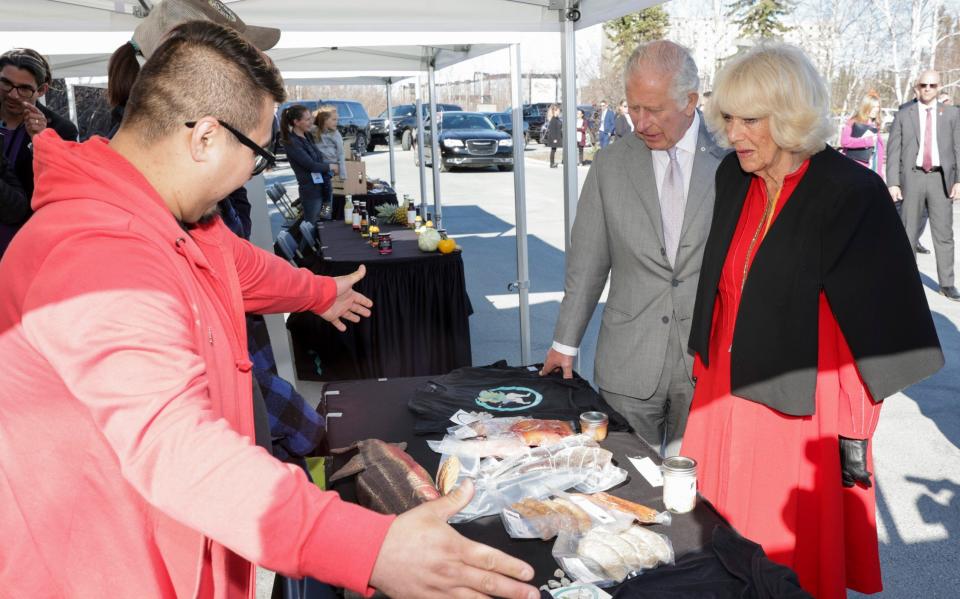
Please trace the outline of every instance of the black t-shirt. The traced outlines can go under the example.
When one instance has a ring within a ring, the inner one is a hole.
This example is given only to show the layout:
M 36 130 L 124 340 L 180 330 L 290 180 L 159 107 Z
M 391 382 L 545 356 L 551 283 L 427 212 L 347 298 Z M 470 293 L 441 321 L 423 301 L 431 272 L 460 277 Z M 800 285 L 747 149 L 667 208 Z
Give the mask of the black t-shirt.
M 578 421 L 580 413 L 591 411 L 600 411 L 608 414 L 610 431 L 631 431 L 628 422 L 610 407 L 583 378 L 563 379 L 559 372 L 541 378 L 536 368 L 508 367 L 504 360 L 489 366 L 459 368 L 446 375 L 435 377 L 416 390 L 408 405 L 409 409 L 418 416 L 415 430 L 418 435 L 443 432 L 454 424 L 448 419 L 459 410 L 489 412 L 498 417 L 527 416 L 533 418 Z

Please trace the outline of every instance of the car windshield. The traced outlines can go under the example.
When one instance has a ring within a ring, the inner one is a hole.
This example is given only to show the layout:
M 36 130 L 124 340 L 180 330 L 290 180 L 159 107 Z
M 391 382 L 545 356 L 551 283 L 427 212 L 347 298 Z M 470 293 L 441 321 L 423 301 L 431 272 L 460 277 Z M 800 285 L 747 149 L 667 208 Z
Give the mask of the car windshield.
M 468 114 L 446 113 L 441 122 L 441 126 L 446 129 L 467 129 L 492 130 L 496 128 L 491 121 L 485 116 L 477 114 Z
M 392 113 L 393 118 L 412 116 L 415 115 L 415 107 L 411 105 L 406 105 L 402 106 L 394 107 Z

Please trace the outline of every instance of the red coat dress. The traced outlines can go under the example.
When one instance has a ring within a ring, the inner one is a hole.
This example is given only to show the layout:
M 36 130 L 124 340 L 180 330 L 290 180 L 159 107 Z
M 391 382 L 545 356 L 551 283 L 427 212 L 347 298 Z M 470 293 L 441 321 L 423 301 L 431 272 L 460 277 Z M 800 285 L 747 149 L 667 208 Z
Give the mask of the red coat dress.
M 730 245 L 718 287 L 709 350 L 709 369 L 697 354 L 693 371 L 697 381 L 681 453 L 698 461 L 698 489 L 741 534 L 761 544 L 771 559 L 795 569 L 803 588 L 818 598 L 844 598 L 847 587 L 866 593 L 882 590 L 875 519 L 875 498 L 873 489 L 841 487 L 838 435 L 868 440 L 876 427 L 881 403 L 874 402 L 860 378 L 851 353 L 822 291 L 819 297 L 818 358 L 815 414 L 808 416 L 789 416 L 764 405 L 731 395 L 730 350 L 745 276 L 765 234 L 763 222 L 767 193 L 759 176 L 751 184 L 737 228 Z M 772 224 L 808 168 L 809 160 L 786 178 L 773 212 Z M 868 455 L 868 470 L 873 471 L 872 458 Z

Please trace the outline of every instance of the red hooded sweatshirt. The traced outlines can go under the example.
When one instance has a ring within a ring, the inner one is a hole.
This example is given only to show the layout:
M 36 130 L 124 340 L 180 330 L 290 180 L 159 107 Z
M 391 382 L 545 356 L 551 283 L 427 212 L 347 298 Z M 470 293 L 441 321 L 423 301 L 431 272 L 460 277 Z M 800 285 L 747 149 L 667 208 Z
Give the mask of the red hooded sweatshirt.
M 299 468 L 281 463 L 253 443 L 252 386 L 243 312 L 325 311 L 335 298 L 335 281 L 297 268 L 231 234 L 219 219 L 185 233 L 147 180 L 100 137 L 82 144 L 61 141 L 52 131 L 36 136 L 34 214 L 0 261 L 0 490 L 0 595 L 16 597 L 254 597 L 254 563 L 293 577 L 309 576 L 369 594 L 368 580 L 391 519 L 350 504 L 313 486 Z

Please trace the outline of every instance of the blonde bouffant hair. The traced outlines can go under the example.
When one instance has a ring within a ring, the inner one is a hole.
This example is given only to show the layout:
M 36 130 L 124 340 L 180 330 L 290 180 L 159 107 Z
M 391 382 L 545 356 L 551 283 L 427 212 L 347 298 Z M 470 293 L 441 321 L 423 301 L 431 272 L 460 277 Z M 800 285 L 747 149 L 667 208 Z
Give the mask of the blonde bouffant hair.
M 797 47 L 781 43 L 764 43 L 735 56 L 718 72 L 705 116 L 707 125 L 721 145 L 730 147 L 725 131 L 724 115 L 746 118 L 769 118 L 770 133 L 775 143 L 784 150 L 810 155 L 822 150 L 833 135 L 833 128 L 830 122 L 830 100 L 825 82 L 807 56 Z

